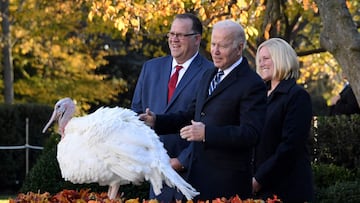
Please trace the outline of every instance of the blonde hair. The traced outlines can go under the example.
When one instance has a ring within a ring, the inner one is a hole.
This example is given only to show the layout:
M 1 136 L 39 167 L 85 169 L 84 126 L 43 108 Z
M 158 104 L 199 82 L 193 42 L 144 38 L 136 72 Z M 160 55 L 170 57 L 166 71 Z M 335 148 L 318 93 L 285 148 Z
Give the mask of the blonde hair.
M 260 69 L 259 58 L 259 51 L 262 47 L 266 47 L 268 49 L 272 62 L 273 60 L 274 70 L 272 78 L 279 80 L 285 80 L 293 78 L 298 80 L 300 72 L 299 68 L 299 62 L 295 51 L 285 40 L 278 38 L 272 38 L 267 40 L 260 44 L 257 50 L 256 57 L 256 70 L 259 74 Z

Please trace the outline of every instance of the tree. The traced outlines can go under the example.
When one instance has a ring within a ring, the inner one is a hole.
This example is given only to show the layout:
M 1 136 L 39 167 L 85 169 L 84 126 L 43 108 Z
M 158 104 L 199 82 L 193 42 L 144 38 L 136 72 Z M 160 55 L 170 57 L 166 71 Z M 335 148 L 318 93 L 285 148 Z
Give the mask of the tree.
M 9 0 L 1 0 L 0 3 L 1 12 L 2 24 L 1 23 L 3 37 L 2 38 L 3 44 L 2 48 L 3 60 L 3 65 L 4 85 L 4 93 L 5 103 L 9 104 L 13 103 L 14 94 L 13 87 L 13 70 L 11 46 L 10 24 L 9 19 Z
M 7 39 L 11 40 L 12 44 L 3 41 L 2 45 L 13 57 L 13 62 L 8 62 L 9 65 L 14 65 L 13 71 L 4 66 L 3 72 L 13 76 L 13 81 L 4 76 L 5 84 L 13 85 L 15 102 L 33 102 L 53 104 L 59 98 L 68 96 L 76 99 L 82 108 L 88 109 L 91 104 L 96 104 L 100 102 L 107 103 L 117 99 L 117 94 L 126 90 L 127 82 L 123 79 L 97 73 L 96 68 L 107 63 L 104 57 L 110 53 L 104 49 L 105 40 L 120 34 L 115 28 L 104 22 L 97 23 L 96 19 L 89 25 L 87 21 L 87 15 L 90 6 L 85 2 L 78 2 L 70 0 L 62 1 L 30 0 L 26 1 L 10 1 L 8 21 L 2 17 L 2 24 L 9 22 L 8 26 L 12 28 Z M 3 54 L 3 62 L 7 62 L 9 57 Z M 2 32 L 7 32 L 6 27 L 2 26 Z M 6 85 L 3 89 L 8 89 Z
M 131 91 L 130 85 L 136 81 L 135 74 L 128 74 L 134 66 L 138 67 L 140 62 L 148 58 L 160 56 L 168 53 L 165 35 L 175 14 L 186 12 L 191 12 L 197 14 L 204 24 L 204 41 L 201 46 L 201 52 L 210 57 L 209 51 L 210 31 L 213 24 L 222 19 L 232 19 L 244 25 L 247 36 L 247 45 L 245 54 L 253 65 L 257 46 L 260 42 L 271 37 L 281 37 L 290 43 L 298 54 L 303 65 L 302 72 L 302 77 L 299 82 L 308 87 L 314 81 L 324 81 L 322 92 L 328 85 L 335 86 L 336 73 L 339 69 L 338 65 L 324 45 L 320 45 L 321 18 L 318 9 L 329 9 L 325 6 L 318 8 L 313 0 L 288 0 L 284 1 L 276 0 L 271 1 L 231 0 L 204 1 L 182 0 L 169 1 L 165 0 L 91 0 L 61 1 L 29 0 L 21 1 L 22 5 L 19 10 L 19 2 L 14 3 L 13 10 L 18 6 L 11 34 L 13 38 L 14 80 L 15 100 L 25 102 L 38 102 L 51 103 L 61 95 L 73 96 L 86 103 L 92 101 L 104 103 L 114 101 L 119 93 Z M 105 56 L 122 63 L 114 70 L 109 70 L 103 60 Z M 359 17 L 357 1 L 346 1 L 348 8 L 354 17 Z M 330 98 L 330 94 L 320 93 L 326 98 Z M 136 60 L 128 60 L 131 56 L 136 56 Z M 103 50 L 104 44 L 108 45 L 109 49 Z M 104 91 L 91 91 L 95 88 Z M 86 19 L 92 20 L 90 24 Z M 354 84 L 354 79 L 349 79 Z M 111 81 L 116 81 L 114 86 Z
M 345 0 L 315 0 L 319 9 L 322 21 L 322 27 L 323 27 L 320 38 L 321 45 L 333 55 L 339 63 L 350 82 L 352 86 L 358 102 L 360 105 L 360 73 L 359 69 L 360 59 L 360 36 L 359 29 L 360 25 L 355 23 L 348 9 L 349 5 Z M 355 5 L 359 7 L 359 2 Z

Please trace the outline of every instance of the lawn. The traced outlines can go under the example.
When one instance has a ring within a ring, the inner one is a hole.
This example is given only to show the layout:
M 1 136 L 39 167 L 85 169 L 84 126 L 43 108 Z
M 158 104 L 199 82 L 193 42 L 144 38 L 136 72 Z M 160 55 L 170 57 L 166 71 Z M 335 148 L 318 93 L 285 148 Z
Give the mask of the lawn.
M 8 203 L 9 202 L 9 198 L 11 197 L 14 198 L 14 195 L 0 195 L 0 203 Z

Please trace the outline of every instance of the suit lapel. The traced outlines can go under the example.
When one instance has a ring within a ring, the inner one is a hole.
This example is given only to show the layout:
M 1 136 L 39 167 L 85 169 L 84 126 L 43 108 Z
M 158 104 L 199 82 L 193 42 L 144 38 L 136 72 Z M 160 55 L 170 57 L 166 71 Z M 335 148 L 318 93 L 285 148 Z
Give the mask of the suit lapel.
M 232 85 L 237 80 L 238 74 L 240 68 L 239 66 L 234 69 L 220 82 L 212 93 L 212 94 L 207 97 L 207 101 L 210 100 L 215 97 L 223 91 L 228 87 Z M 208 83 L 210 84 L 212 77 Z
M 207 71 L 202 79 L 203 79 L 202 83 L 204 84 L 200 85 L 201 88 L 198 90 L 200 91 L 196 101 L 197 103 L 197 108 L 200 107 L 199 109 L 203 109 L 202 108 L 206 102 L 207 102 L 209 98 L 208 91 L 210 83 L 214 76 L 218 70 L 217 68 L 214 68 Z
M 235 70 L 239 67 L 237 67 L 228 74 L 230 75 L 228 75 L 220 82 L 211 95 L 209 95 L 209 98 L 214 97 L 220 93 L 229 86 L 236 81 L 237 77 L 237 70 Z
M 181 93 L 184 89 L 195 76 L 200 72 L 203 67 L 201 66 L 201 62 L 202 63 L 200 54 L 198 54 L 194 59 L 181 79 L 177 87 L 176 88 L 174 93 L 168 105 L 168 108 L 173 102 Z
M 183 76 L 178 85 L 176 89 L 174 97 L 175 96 L 176 98 L 179 94 L 190 81 L 198 74 L 201 69 L 200 64 L 201 63 L 200 61 L 199 54 L 190 65 L 189 67 Z
M 156 100 L 160 103 L 160 105 L 164 107 L 163 109 L 168 106 L 167 102 L 168 84 L 170 78 L 172 67 L 172 57 L 170 56 L 165 58 L 163 65 L 162 63 L 163 68 L 157 69 L 164 72 L 161 72 L 155 73 L 160 75 L 160 79 L 158 82 L 160 83 L 158 93 L 157 91 L 158 95 L 157 95 L 160 99 Z M 164 74 L 165 71 L 166 74 Z

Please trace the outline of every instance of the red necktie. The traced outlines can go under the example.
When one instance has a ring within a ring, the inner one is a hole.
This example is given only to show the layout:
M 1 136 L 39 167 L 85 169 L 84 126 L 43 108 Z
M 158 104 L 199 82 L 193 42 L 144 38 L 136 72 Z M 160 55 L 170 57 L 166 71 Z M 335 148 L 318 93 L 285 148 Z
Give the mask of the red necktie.
M 183 67 L 178 65 L 175 67 L 176 69 L 175 73 L 171 76 L 171 77 L 168 84 L 168 102 L 169 102 L 175 90 L 178 79 L 179 74 L 179 70 L 183 68 Z

